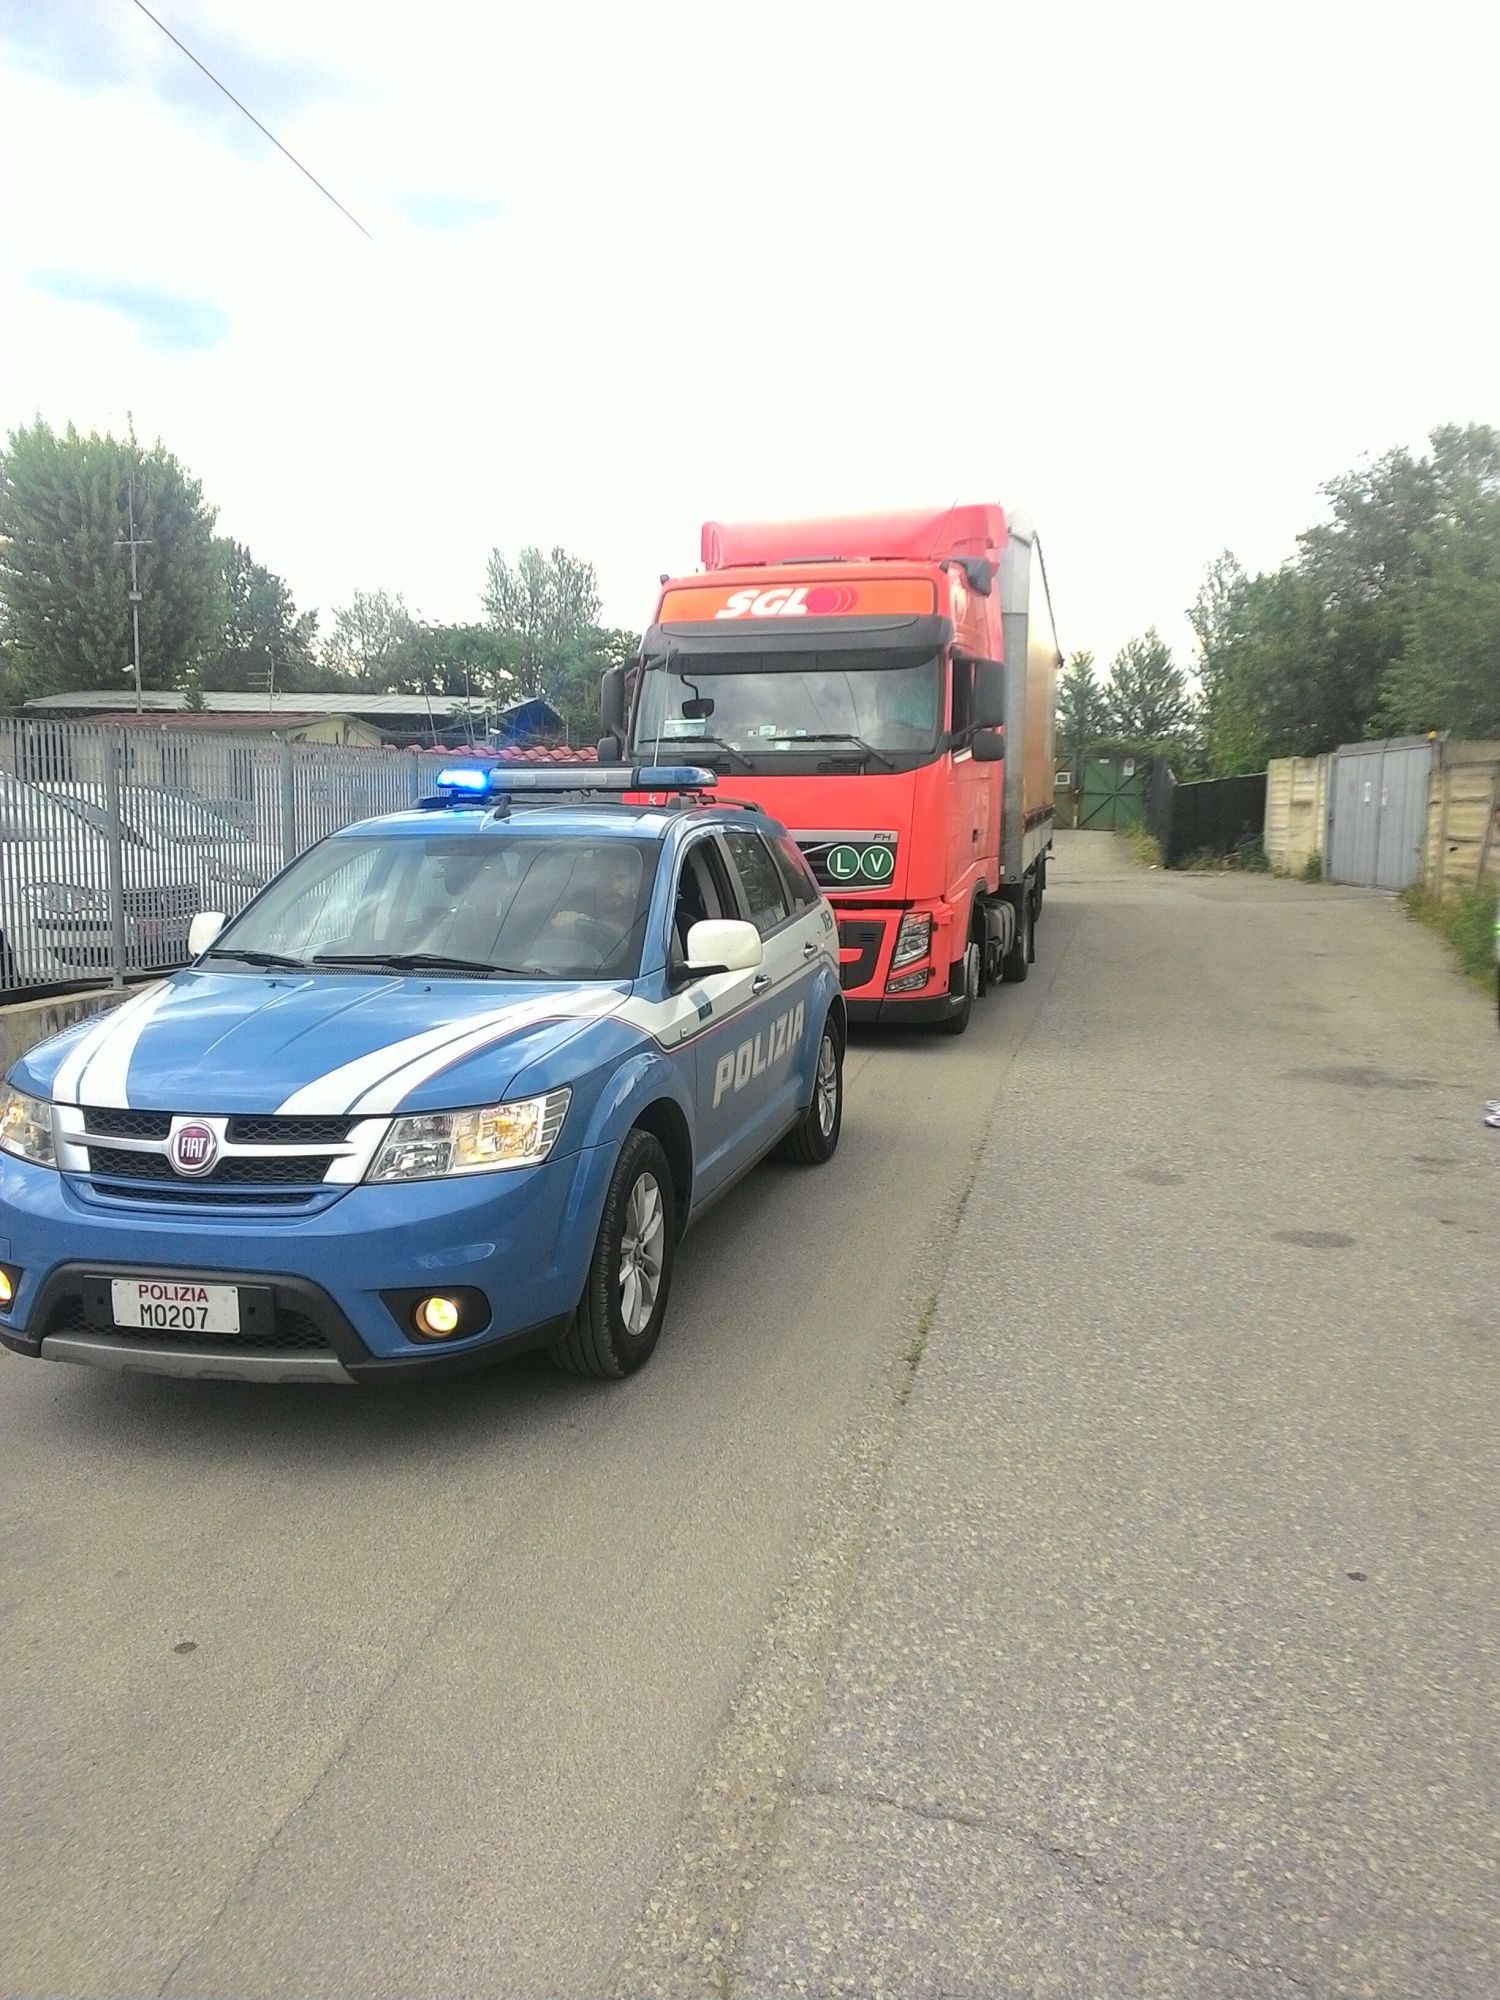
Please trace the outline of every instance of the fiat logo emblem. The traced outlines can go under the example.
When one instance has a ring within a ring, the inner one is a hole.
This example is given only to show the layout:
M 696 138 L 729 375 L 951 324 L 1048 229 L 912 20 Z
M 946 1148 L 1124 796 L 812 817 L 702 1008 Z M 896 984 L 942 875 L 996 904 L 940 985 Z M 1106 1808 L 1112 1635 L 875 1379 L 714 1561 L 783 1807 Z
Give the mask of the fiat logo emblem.
M 173 1132 L 169 1147 L 169 1156 L 174 1169 L 181 1175 L 192 1176 L 205 1174 L 213 1167 L 218 1151 L 218 1138 L 209 1126 L 199 1121 L 180 1124 Z

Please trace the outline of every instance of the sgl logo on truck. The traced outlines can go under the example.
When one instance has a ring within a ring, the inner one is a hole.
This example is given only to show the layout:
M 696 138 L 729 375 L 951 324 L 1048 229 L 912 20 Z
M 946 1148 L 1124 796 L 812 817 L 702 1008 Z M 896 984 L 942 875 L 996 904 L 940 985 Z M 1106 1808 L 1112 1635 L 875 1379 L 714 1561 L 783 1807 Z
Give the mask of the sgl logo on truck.
M 744 617 L 793 616 L 814 615 L 825 616 L 845 614 L 853 610 L 858 601 L 858 592 L 846 586 L 815 585 L 811 586 L 776 586 L 764 589 L 747 588 L 733 591 L 713 616 L 720 620 Z
M 776 1017 L 769 1027 L 720 1057 L 715 1070 L 713 1104 L 716 1109 L 727 1090 L 741 1091 L 753 1077 L 758 1077 L 772 1064 L 780 1060 L 799 1042 L 804 1026 L 804 1004 L 800 1004 Z

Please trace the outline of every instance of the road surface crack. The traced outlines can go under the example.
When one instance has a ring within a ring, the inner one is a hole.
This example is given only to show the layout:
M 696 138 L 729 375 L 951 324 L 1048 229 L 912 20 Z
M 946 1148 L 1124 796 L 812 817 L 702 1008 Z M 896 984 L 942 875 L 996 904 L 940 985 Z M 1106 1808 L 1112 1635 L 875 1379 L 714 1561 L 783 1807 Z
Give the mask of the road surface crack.
M 1072 1888 L 1095 1907 L 1106 1907 L 1131 1923 L 1222 1959 L 1248 1972 L 1273 1975 L 1300 1993 L 1312 1994 L 1316 1989 L 1306 1980 L 1275 1961 L 1254 1957 L 1207 1936 L 1185 1921 L 1141 1908 L 1128 1899 L 1088 1853 L 1066 1846 L 1034 1826 L 972 1809 L 904 1799 L 883 1791 L 830 1785 L 800 1788 L 799 1796 L 851 1801 L 938 1823 L 1004 1837 L 1031 1848 L 1053 1864 Z

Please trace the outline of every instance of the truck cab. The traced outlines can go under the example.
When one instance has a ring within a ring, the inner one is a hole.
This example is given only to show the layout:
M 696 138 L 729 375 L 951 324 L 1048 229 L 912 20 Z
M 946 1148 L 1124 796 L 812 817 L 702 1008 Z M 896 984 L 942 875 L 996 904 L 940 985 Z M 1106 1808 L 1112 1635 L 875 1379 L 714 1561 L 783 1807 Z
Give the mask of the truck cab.
M 664 579 L 638 663 L 605 677 L 603 756 L 643 761 L 685 754 L 717 771 L 723 792 L 758 804 L 789 827 L 838 916 L 842 980 L 851 1018 L 937 1023 L 958 1033 L 991 978 L 1026 976 L 1052 832 L 1052 765 L 1057 651 L 1034 534 L 995 505 L 973 505 L 932 513 L 779 524 L 704 525 L 700 574 Z

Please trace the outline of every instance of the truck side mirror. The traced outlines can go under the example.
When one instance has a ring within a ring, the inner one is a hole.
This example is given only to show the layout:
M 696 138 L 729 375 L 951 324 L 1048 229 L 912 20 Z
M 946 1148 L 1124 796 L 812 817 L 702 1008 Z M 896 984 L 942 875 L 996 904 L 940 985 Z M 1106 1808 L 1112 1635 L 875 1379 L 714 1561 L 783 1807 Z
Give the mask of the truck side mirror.
M 973 665 L 972 721 L 977 728 L 999 727 L 1003 724 L 1005 715 L 1005 670 L 1002 662 L 987 660 L 976 660 Z
M 596 750 L 597 761 L 602 766 L 613 766 L 623 762 L 623 746 L 619 737 L 612 734 L 605 734 L 598 739 Z
M 600 714 L 603 733 L 618 738 L 622 744 L 626 733 L 626 668 L 622 665 L 615 665 L 606 670 L 601 678 L 600 693 Z
M 1002 726 L 976 728 L 972 740 L 971 749 L 974 760 L 978 762 L 1002 762 L 1005 754 L 1005 738 Z

